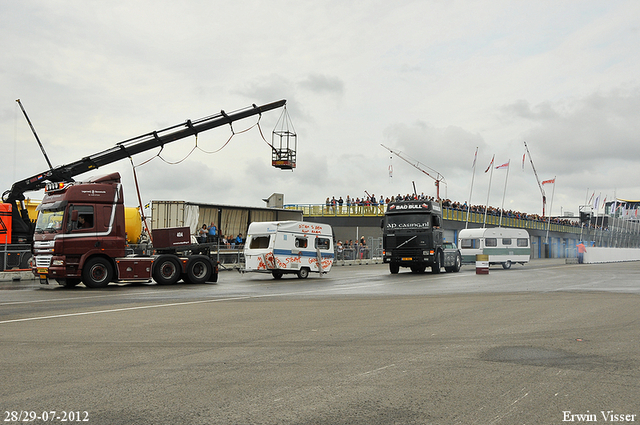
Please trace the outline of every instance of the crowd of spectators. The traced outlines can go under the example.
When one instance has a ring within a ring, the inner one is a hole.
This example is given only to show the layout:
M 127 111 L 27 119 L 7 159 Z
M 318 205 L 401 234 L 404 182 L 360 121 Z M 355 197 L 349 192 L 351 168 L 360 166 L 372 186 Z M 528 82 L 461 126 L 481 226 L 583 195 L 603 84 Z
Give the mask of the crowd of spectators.
M 383 196 L 378 197 L 374 194 L 369 195 L 365 190 L 366 196 L 360 197 L 353 199 L 348 194 L 344 200 L 341 195 L 337 200 L 334 196 L 326 198 L 325 205 L 328 212 L 336 212 L 336 206 L 341 213 L 343 206 L 350 207 L 354 206 L 361 207 L 379 207 L 382 214 L 384 211 L 384 206 L 390 202 L 416 200 L 428 200 L 435 201 L 434 197 L 421 194 L 408 194 L 404 195 L 400 194 L 386 198 Z M 460 211 L 470 211 L 471 213 L 486 214 L 492 216 L 501 216 L 507 218 L 512 218 L 548 222 L 550 218 L 535 214 L 530 214 L 523 212 L 498 208 L 490 206 L 486 207 L 483 205 L 473 205 L 469 206 L 466 201 L 462 203 L 448 199 L 441 199 L 443 208 L 447 208 Z M 553 224 L 580 227 L 582 223 L 577 219 L 573 220 L 565 218 L 552 217 L 549 221 Z M 591 223 L 591 227 L 596 227 L 596 223 Z
M 369 259 L 371 254 L 366 242 L 366 241 L 363 235 L 360 240 L 352 241 L 354 240 L 345 240 L 345 242 L 339 241 L 336 244 L 336 259 L 341 260 Z
M 220 235 L 217 228 L 213 222 L 208 227 L 205 223 L 198 231 L 197 238 L 198 243 L 220 243 L 221 246 L 232 249 L 237 247 L 240 248 L 244 245 L 245 240 L 240 232 L 237 236 L 227 235 Z

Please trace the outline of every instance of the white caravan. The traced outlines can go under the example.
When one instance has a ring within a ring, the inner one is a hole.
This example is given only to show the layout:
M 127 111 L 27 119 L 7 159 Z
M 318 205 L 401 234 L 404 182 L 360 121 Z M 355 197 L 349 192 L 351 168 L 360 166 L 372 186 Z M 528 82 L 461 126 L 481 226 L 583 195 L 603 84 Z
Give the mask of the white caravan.
M 462 257 L 462 262 L 467 264 L 471 263 L 475 263 L 477 254 L 484 254 L 489 256 L 489 265 L 496 264 L 501 264 L 504 269 L 509 269 L 513 263 L 517 263 L 524 264 L 529 262 L 531 251 L 529 234 L 526 230 L 517 228 L 504 228 L 498 227 L 493 228 L 464 229 L 459 232 L 458 239 L 458 244 Z
M 302 279 L 306 278 L 310 272 L 326 273 L 330 271 L 334 260 L 334 250 L 332 229 L 330 225 L 310 222 L 288 221 L 277 221 L 275 222 L 254 222 L 249 225 L 247 238 L 244 249 L 245 265 L 245 271 L 271 273 L 275 279 L 279 279 L 285 274 L 295 274 Z

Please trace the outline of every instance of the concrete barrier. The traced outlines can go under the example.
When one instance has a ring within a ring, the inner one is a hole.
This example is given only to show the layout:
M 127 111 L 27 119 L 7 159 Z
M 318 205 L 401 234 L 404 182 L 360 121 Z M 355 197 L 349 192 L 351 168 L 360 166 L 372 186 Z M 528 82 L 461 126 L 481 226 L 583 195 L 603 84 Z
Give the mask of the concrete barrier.
M 614 248 L 592 247 L 587 247 L 586 251 L 584 254 L 584 263 L 600 263 L 617 262 L 636 261 L 640 261 L 640 249 L 636 248 Z
M 7 281 L 36 280 L 36 276 L 29 270 L 19 269 L 21 270 L 14 270 L 4 271 L 0 272 L 0 281 Z

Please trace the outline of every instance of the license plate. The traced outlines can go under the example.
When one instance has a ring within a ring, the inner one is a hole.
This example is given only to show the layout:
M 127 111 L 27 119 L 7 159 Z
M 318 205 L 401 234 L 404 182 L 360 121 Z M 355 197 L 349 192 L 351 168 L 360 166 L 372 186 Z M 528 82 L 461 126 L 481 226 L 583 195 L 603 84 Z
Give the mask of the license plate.
M 403 256 L 402 261 L 412 261 L 412 257 L 404 257 Z
M 40 274 L 47 274 L 48 272 L 48 268 L 37 268 L 37 273 Z

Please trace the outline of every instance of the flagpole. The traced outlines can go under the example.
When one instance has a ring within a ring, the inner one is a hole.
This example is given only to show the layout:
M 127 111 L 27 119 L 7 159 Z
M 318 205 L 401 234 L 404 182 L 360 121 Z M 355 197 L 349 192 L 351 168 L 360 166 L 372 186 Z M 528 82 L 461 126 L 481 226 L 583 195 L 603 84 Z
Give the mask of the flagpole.
M 610 248 L 613 244 L 613 231 L 615 227 L 616 229 L 615 216 L 615 210 L 617 206 L 617 199 L 616 192 L 614 189 L 614 200 L 612 204 L 612 208 L 610 210 L 610 214 L 611 218 L 610 223 L 610 235 L 609 246 Z
M 555 175 L 553 181 L 553 185 L 552 196 L 550 206 L 548 214 L 549 214 L 548 221 L 548 223 L 546 235 L 546 242 L 544 243 L 548 244 L 548 240 L 550 224 L 551 214 L 553 203 L 554 194 L 555 190 L 555 181 L 556 177 Z
M 504 207 L 504 203 L 506 194 L 507 182 L 509 172 L 510 164 L 510 159 L 507 164 L 507 169 L 505 179 L 504 189 L 503 193 L 503 197 L 500 216 L 499 227 L 501 227 L 502 220 Z
M 600 194 L 596 200 L 597 201 L 596 208 L 596 223 L 594 237 L 594 246 L 598 245 L 597 244 L 598 232 L 598 219 L 600 204 L 599 197 L 600 199 L 601 192 Z
M 484 219 L 483 224 L 483 228 L 487 227 L 486 226 L 486 222 L 488 206 L 491 185 L 493 170 L 493 165 L 495 157 L 495 155 L 493 155 L 489 168 L 491 169 L 489 185 L 488 189 L 487 200 L 485 206 Z
M 474 182 L 477 160 L 478 147 L 477 146 L 474 158 L 473 167 L 472 178 L 470 192 L 469 198 L 467 206 L 467 210 L 465 228 L 466 229 L 468 228 L 469 218 L 471 211 L 471 199 Z
M 606 213 L 606 204 L 607 196 L 605 196 L 603 203 L 603 215 L 601 225 L 600 245 L 601 247 L 603 243 L 604 231 L 604 220 Z
M 624 230 L 624 224 L 623 226 L 623 234 L 627 240 L 623 245 L 628 245 L 630 241 L 630 237 L 626 237 L 628 236 L 625 236 L 629 234 L 629 230 Z M 630 230 L 631 220 L 630 218 L 628 221 L 627 219 L 627 223 L 625 223 Z M 624 237 L 623 240 L 624 242 Z
M 588 187 L 586 192 L 585 199 L 585 205 L 589 204 L 588 203 L 588 200 L 587 202 L 589 189 Z

